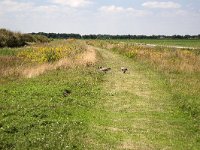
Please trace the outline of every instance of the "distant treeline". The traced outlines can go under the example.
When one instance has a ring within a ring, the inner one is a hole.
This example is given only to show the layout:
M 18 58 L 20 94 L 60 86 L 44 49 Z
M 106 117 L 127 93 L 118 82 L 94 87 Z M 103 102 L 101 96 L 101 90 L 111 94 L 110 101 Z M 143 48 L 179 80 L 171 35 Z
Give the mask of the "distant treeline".
M 30 34 L 37 35 L 43 35 L 49 38 L 58 39 L 66 39 L 70 38 L 81 39 L 200 39 L 200 34 L 198 35 L 174 35 L 170 36 L 162 35 L 153 35 L 149 36 L 145 35 L 104 35 L 100 34 L 96 35 L 95 34 L 87 35 L 74 34 L 58 33 L 48 33 L 40 32 L 38 33 L 32 33 Z
M 18 32 L 13 32 L 9 30 L 5 29 L 0 29 L 0 47 L 18 47 L 26 45 L 29 42 L 42 42 L 40 43 L 48 42 L 49 40 L 46 36 L 42 35 L 23 34 L 22 34 Z

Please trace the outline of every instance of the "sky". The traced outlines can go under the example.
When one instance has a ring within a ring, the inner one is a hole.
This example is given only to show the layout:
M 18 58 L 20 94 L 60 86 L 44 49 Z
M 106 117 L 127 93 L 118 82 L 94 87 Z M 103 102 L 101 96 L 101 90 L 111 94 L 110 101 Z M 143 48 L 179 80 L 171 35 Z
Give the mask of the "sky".
M 14 31 L 18 31 L 23 33 L 38 32 L 70 33 L 89 34 L 115 34 L 150 35 L 173 35 L 177 34 L 182 35 L 195 35 L 200 34 L 200 0 L 0 0 L 0 28 L 6 28 Z

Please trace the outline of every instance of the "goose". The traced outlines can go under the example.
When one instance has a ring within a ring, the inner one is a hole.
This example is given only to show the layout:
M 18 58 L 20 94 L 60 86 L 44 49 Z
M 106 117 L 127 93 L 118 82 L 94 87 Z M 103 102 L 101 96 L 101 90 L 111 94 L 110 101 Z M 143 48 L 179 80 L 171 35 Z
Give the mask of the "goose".
M 123 73 L 127 73 L 125 72 L 129 70 L 125 67 L 121 67 L 121 70 Z
M 110 70 L 111 70 L 111 68 L 105 67 L 99 67 L 99 70 L 105 73 Z

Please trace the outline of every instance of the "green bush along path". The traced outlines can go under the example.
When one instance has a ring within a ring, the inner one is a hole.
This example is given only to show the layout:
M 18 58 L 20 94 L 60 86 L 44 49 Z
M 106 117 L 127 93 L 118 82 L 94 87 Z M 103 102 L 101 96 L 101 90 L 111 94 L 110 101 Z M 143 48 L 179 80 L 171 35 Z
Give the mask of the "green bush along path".
M 121 56 L 110 51 L 97 48 L 103 58 L 103 66 L 111 67 L 112 71 L 105 74 L 103 84 L 101 85 L 102 89 L 102 95 L 96 105 L 96 110 L 91 119 L 89 138 L 89 144 L 98 149 L 139 149 L 137 150 L 148 149 L 198 149 L 198 137 L 192 121 L 177 108 L 175 103 L 172 100 L 172 96 L 167 82 L 159 75 L 152 71 L 148 68 L 128 58 Z M 120 71 L 120 67 L 124 66 L 128 68 L 128 72 L 124 74 Z

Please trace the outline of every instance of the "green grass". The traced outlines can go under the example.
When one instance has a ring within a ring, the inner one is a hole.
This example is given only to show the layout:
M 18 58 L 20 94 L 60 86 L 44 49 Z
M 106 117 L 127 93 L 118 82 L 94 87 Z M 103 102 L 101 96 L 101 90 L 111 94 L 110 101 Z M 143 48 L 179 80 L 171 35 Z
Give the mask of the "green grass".
M 189 47 L 200 48 L 200 40 L 198 39 L 187 39 L 189 40 L 181 39 L 178 40 L 174 39 L 142 39 L 140 40 L 127 40 L 127 42 L 139 43 L 150 44 L 155 44 L 159 46 L 159 45 L 168 46 L 176 46 Z
M 3 85 L 0 86 L 0 113 L 0 149 L 74 149 L 72 148 L 80 149 L 84 149 L 84 138 L 86 132 L 87 134 L 88 121 L 87 121 L 90 116 L 90 111 L 94 106 L 98 97 L 99 87 L 99 83 L 101 80 L 101 75 L 97 73 L 93 68 L 82 68 L 77 68 L 72 70 L 60 70 L 54 71 L 33 79 L 24 79 Z M 66 97 L 63 96 L 63 92 L 66 88 L 71 91 L 70 95 Z
M 124 45 L 116 41 L 109 41 L 98 41 L 93 41 L 97 45 L 102 46 L 116 52 L 126 56 L 130 58 L 134 61 L 138 62 L 150 68 L 162 76 L 164 76 L 166 80 L 168 80 L 171 89 L 172 99 L 176 103 L 177 107 L 181 108 L 183 111 L 196 120 L 199 120 L 200 116 L 200 92 L 199 94 L 200 88 L 199 61 L 199 50 L 191 50 L 185 51 L 187 50 L 173 49 L 167 49 L 160 47 L 153 48 L 149 49 L 144 47 L 135 47 L 131 45 L 131 41 L 127 41 L 128 44 Z M 113 48 L 109 48 L 110 43 L 115 46 Z M 184 67 L 184 65 L 189 65 L 183 69 L 180 67 Z M 188 55 L 183 56 L 186 51 Z M 155 57 L 151 57 L 148 55 L 157 56 Z M 195 59 L 191 59 L 194 55 Z M 183 53 L 182 55 L 178 54 L 179 53 Z
M 170 73 L 170 78 L 164 72 L 160 72 L 147 63 L 121 55 L 108 50 L 95 48 L 101 58 L 96 66 L 86 67 L 77 67 L 69 69 L 60 69 L 48 72 L 35 78 L 27 79 L 20 79 L 0 85 L 0 149 L 86 149 L 161 149 L 198 149 L 200 145 L 199 136 L 199 121 L 198 117 L 191 113 L 187 113 L 189 109 L 199 110 L 195 105 L 188 105 L 182 101 L 193 103 L 198 100 L 198 95 L 195 91 L 199 91 L 196 86 L 200 76 L 197 74 L 194 81 L 187 86 L 189 79 L 193 74 Z M 106 74 L 102 73 L 97 70 L 97 66 L 107 66 L 113 69 Z M 121 66 L 128 67 L 128 72 L 124 75 L 120 70 Z M 66 98 L 63 93 L 66 89 L 72 91 Z M 191 89 L 192 93 L 187 91 Z M 189 97 L 190 101 L 187 101 Z M 189 106 L 189 108 L 184 107 Z
M 103 55 L 104 61 L 103 65 L 108 66 L 112 68 L 112 72 L 108 73 L 104 78 L 104 81 L 102 87 L 102 98 L 97 102 L 96 108 L 95 119 L 92 119 L 90 127 L 90 137 L 92 137 L 91 144 L 95 149 L 97 144 L 99 149 L 162 149 L 166 148 L 171 149 L 198 149 L 200 144 L 199 137 L 198 122 L 195 122 L 189 115 L 182 112 L 182 110 L 177 107 L 177 103 L 174 99 L 174 94 L 170 84 L 166 77 L 154 70 L 148 65 L 140 62 L 136 62 L 128 58 L 117 55 L 119 54 L 114 54 L 105 50 L 99 50 Z M 129 70 L 127 74 L 123 74 L 120 70 L 120 66 L 126 66 Z
M 16 55 L 19 50 L 18 48 L 0 48 L 0 56 L 16 56 Z
M 186 113 L 195 120 L 196 120 L 199 125 L 200 121 L 199 123 L 200 115 L 200 95 L 199 90 L 200 92 L 200 86 L 199 81 L 200 83 L 200 77 L 199 73 L 164 73 L 165 78 L 169 81 L 171 89 L 171 93 L 173 94 L 173 101 L 177 103 L 177 107 L 178 106 Z

